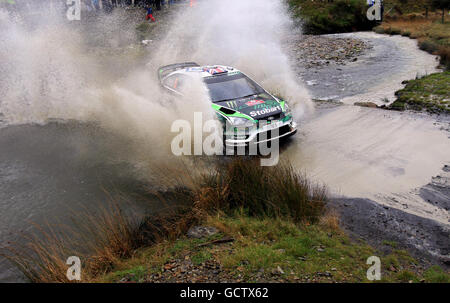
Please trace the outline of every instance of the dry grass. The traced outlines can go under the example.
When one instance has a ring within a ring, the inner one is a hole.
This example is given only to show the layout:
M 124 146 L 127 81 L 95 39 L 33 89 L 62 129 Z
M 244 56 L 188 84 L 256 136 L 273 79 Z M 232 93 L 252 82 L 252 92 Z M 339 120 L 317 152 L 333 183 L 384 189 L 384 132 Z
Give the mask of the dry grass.
M 327 230 L 330 230 L 336 232 L 340 232 L 340 228 L 339 224 L 340 220 L 337 211 L 333 210 L 328 210 L 320 219 L 319 225 L 323 227 Z
M 110 270 L 118 259 L 130 257 L 138 246 L 142 243 L 142 239 L 136 231 L 134 222 L 124 215 L 116 205 L 112 205 L 107 209 L 103 209 L 96 214 L 86 211 L 79 215 L 80 220 L 70 227 L 59 224 L 41 226 L 35 225 L 34 232 L 29 235 L 25 235 L 21 242 L 26 244 L 14 243 L 7 247 L 2 248 L 1 255 L 5 257 L 18 267 L 31 282 L 68 282 L 66 275 L 67 268 L 66 259 L 71 256 L 77 256 L 83 260 L 82 265 L 83 280 L 88 281 L 91 277 Z
M 450 67 L 450 17 L 446 14 L 445 23 L 441 23 L 441 17 L 439 13 L 430 13 L 429 17 L 425 18 L 422 14 L 412 14 L 404 16 L 392 18 L 388 18 L 378 27 L 374 29 L 377 33 L 396 34 L 400 34 L 418 40 L 421 49 L 430 53 L 441 56 L 441 62 L 443 66 Z

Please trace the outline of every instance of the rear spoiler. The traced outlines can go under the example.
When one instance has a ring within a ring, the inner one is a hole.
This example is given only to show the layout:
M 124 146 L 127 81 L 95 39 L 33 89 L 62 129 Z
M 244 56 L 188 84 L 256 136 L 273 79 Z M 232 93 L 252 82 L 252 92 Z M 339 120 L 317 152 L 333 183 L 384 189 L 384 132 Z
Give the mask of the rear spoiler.
M 161 67 L 158 70 L 158 76 L 160 81 L 167 75 L 177 70 L 183 69 L 189 67 L 198 67 L 200 66 L 196 63 L 194 62 L 184 62 L 186 63 L 181 63 L 173 64 Z

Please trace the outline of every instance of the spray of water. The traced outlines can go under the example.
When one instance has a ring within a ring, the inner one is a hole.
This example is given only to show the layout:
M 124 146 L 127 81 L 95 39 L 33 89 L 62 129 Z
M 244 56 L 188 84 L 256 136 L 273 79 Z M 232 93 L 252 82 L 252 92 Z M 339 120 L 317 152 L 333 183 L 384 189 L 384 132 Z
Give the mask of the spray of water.
M 312 110 L 312 104 L 306 89 L 299 82 L 298 76 L 295 76 L 290 66 L 289 61 L 282 48 L 282 40 L 290 32 L 295 30 L 283 1 L 259 0 L 232 0 L 228 1 L 212 0 L 203 2 L 194 9 L 187 9 L 176 17 L 170 31 L 150 64 L 151 67 L 158 63 L 170 63 L 174 61 L 195 61 L 202 65 L 213 64 L 220 64 L 233 66 L 241 70 L 256 80 L 268 90 L 285 98 L 297 109 L 297 115 L 299 119 L 304 113 Z
M 258 81 L 264 87 L 290 101 L 297 113 L 297 118 L 312 108 L 310 99 L 306 91 L 291 71 L 287 57 L 282 51 L 281 42 L 283 35 L 291 29 L 290 19 L 281 1 L 259 0 L 233 1 L 218 1 L 212 0 L 199 3 L 195 8 L 184 7 L 172 20 L 166 36 L 155 48 L 150 49 L 145 62 L 138 68 L 121 71 L 112 70 L 111 65 L 118 66 L 118 62 L 113 62 L 115 49 L 128 43 L 134 34 L 134 26 L 126 12 L 118 10 L 111 15 L 89 20 L 89 26 L 76 25 L 59 18 L 47 18 L 50 22 L 44 22 L 41 17 L 32 29 L 2 10 L 0 17 L 2 27 L 0 45 L 1 95 L 0 110 L 7 124 L 45 123 L 50 119 L 68 120 L 73 119 L 83 122 L 95 122 L 108 129 L 132 139 L 134 146 L 130 146 L 130 154 L 147 161 L 149 157 L 157 161 L 170 158 L 170 142 L 174 135 L 170 133 L 170 125 L 177 119 L 192 120 L 194 110 L 206 113 L 205 118 L 212 117 L 207 94 L 199 80 L 186 98 L 177 99 L 167 95 L 160 87 L 156 75 L 156 69 L 161 65 L 185 61 L 196 61 L 200 64 L 222 64 L 237 67 Z M 109 54 L 112 59 L 105 59 L 105 54 Z

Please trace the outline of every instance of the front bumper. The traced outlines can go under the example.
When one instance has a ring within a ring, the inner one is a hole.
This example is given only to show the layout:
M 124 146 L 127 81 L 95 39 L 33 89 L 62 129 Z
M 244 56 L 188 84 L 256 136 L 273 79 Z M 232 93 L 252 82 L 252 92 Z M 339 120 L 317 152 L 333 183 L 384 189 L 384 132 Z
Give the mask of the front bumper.
M 267 142 L 277 140 L 284 137 L 288 137 L 294 135 L 297 131 L 297 123 L 291 120 L 290 121 L 284 122 L 279 121 L 276 127 L 274 127 L 269 124 L 264 127 L 259 128 L 251 131 L 245 134 L 231 135 L 227 135 L 225 141 L 225 147 L 237 147 L 248 146 L 252 144 L 256 145 Z M 240 137 L 242 138 L 235 138 Z

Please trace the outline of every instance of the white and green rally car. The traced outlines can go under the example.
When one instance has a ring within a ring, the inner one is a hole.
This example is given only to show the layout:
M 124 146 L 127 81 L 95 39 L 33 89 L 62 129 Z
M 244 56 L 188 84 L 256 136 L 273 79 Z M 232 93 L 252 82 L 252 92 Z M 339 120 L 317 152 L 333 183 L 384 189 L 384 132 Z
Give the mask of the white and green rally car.
M 158 74 L 161 85 L 174 94 L 183 95 L 183 90 L 193 78 L 193 73 L 200 75 L 209 93 L 212 103 L 212 107 L 224 125 L 225 132 L 225 145 L 229 147 L 246 146 L 274 140 L 293 135 L 297 132 L 297 125 L 294 121 L 290 110 L 286 102 L 270 94 L 254 81 L 240 71 L 234 68 L 220 65 L 208 66 L 200 66 L 193 62 L 188 62 L 159 67 Z

